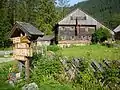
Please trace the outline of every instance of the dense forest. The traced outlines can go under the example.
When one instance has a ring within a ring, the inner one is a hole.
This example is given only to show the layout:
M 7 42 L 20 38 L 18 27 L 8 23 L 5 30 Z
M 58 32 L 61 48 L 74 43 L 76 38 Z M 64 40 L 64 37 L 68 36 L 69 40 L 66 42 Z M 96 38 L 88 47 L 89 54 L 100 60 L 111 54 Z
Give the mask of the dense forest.
M 26 22 L 30 23 L 36 27 L 47 35 L 48 34 L 52 34 L 53 27 L 55 24 L 60 18 L 60 14 L 59 14 L 61 10 L 59 8 L 59 12 L 57 12 L 58 8 L 56 11 L 56 0 L 0 0 L 0 47 L 4 47 L 9 46 L 8 40 L 9 32 L 11 31 L 13 24 L 14 26 L 15 21 L 19 21 Z M 57 2 L 61 3 L 66 0 L 60 0 Z M 66 5 L 67 1 L 66 3 L 63 4 Z
M 9 46 L 9 42 L 8 37 L 13 25 L 14 25 L 15 21 L 19 21 L 31 23 L 32 24 L 47 35 L 49 34 L 53 34 L 54 27 L 57 22 L 61 19 L 69 12 L 77 8 L 81 8 L 81 9 L 97 19 L 99 21 L 103 23 L 110 28 L 113 29 L 120 23 L 120 10 L 119 12 L 120 6 L 120 0 L 89 0 L 82 2 L 79 3 L 71 7 L 70 6 L 69 4 L 70 0 L 0 0 L 0 47 L 4 47 Z
M 77 8 L 81 8 L 82 10 L 86 12 L 90 15 L 94 17 L 99 21 L 108 27 L 113 30 L 115 28 L 120 24 L 120 0 L 87 0 L 82 2 L 81 2 L 71 7 L 71 10 L 73 10 Z

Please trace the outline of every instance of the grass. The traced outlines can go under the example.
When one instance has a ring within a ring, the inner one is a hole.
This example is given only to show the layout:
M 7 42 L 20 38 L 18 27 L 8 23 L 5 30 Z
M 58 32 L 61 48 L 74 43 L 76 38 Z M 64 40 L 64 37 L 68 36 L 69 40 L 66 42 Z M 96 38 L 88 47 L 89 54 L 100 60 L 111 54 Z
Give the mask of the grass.
M 9 48 L 0 48 L 0 50 L 12 50 L 12 47 L 7 47 Z
M 17 61 L 8 61 L 10 62 L 6 62 L 0 63 L 0 68 L 1 68 L 8 65 L 13 66 L 11 65 L 16 65 L 17 63 Z
M 119 55 L 120 51 L 120 48 L 111 48 L 113 47 L 109 48 L 105 46 L 97 45 L 85 45 L 87 46 L 82 46 L 69 48 L 65 48 L 62 50 L 62 54 L 70 57 L 75 57 L 80 58 L 78 57 L 83 57 L 87 59 L 101 60 L 105 59 L 112 60 L 120 60 L 120 53 Z

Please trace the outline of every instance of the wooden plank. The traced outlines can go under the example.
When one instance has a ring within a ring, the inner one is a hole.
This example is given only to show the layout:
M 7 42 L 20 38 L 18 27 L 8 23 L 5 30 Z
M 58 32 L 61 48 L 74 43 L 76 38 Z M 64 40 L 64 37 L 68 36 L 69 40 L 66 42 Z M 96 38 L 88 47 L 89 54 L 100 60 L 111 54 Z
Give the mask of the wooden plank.
M 29 67 L 30 67 L 29 63 L 29 59 L 25 61 L 25 72 L 27 83 L 29 83 L 29 78 L 30 74 Z
M 24 56 L 32 57 L 32 48 L 28 48 L 30 49 L 14 49 L 13 51 L 13 55 L 17 55 Z
M 13 42 L 13 44 L 18 43 L 20 43 L 20 37 L 14 37 L 16 38 L 12 38 Z
M 24 49 L 29 48 L 29 44 L 25 43 L 17 43 L 19 44 L 15 44 L 15 48 L 20 49 Z
M 17 55 L 13 55 L 13 57 L 15 60 L 19 60 L 24 61 L 28 60 L 26 57 Z
M 13 42 L 13 44 L 20 43 L 30 43 L 30 40 L 28 40 L 27 36 L 24 36 L 20 37 L 16 37 L 12 38 Z

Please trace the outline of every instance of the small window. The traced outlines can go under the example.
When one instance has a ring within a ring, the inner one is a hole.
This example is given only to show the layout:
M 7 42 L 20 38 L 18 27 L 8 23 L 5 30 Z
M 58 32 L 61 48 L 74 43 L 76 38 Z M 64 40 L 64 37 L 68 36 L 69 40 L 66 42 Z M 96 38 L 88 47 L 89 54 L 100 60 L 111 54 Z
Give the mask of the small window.
M 80 28 L 79 32 L 85 32 L 85 28 Z
M 74 40 L 76 38 L 73 36 L 71 36 L 71 40 Z
M 71 20 L 74 20 L 73 17 L 74 16 L 71 16 Z
M 66 40 L 66 36 L 62 36 L 61 39 L 62 40 Z
M 71 28 L 73 29 L 76 28 L 72 26 Z
M 65 28 L 66 27 L 62 27 L 63 31 Z

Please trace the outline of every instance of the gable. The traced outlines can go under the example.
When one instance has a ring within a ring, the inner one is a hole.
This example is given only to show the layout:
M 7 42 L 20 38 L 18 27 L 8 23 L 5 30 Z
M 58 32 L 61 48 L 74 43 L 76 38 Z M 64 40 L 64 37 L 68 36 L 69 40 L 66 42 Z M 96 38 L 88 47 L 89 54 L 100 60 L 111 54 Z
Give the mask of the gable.
M 101 27 L 108 29 L 113 36 L 114 34 L 114 32 L 102 24 L 92 17 L 81 10 L 79 9 L 74 10 L 73 12 L 69 14 L 59 22 L 58 21 L 58 25 L 76 25 L 76 20 L 75 20 L 77 17 L 77 21 L 78 25 L 88 25 L 88 26 L 92 25 L 96 26 L 97 29 Z
M 31 36 L 29 37 L 34 36 L 42 36 L 45 34 L 43 33 L 37 29 L 37 28 L 32 25 L 28 23 L 23 22 L 19 22 L 17 21 L 13 27 L 10 35 L 10 38 L 20 36 L 20 34 L 25 35 L 26 33 L 26 36 Z
M 115 33 L 120 32 L 120 24 L 118 27 L 114 29 L 114 32 L 117 32 Z
M 79 26 L 80 25 L 96 25 L 100 23 L 98 22 L 93 18 L 82 11 L 79 9 L 77 9 L 71 13 L 58 23 L 60 25 L 76 25 L 76 20 L 75 19 L 77 18 Z

